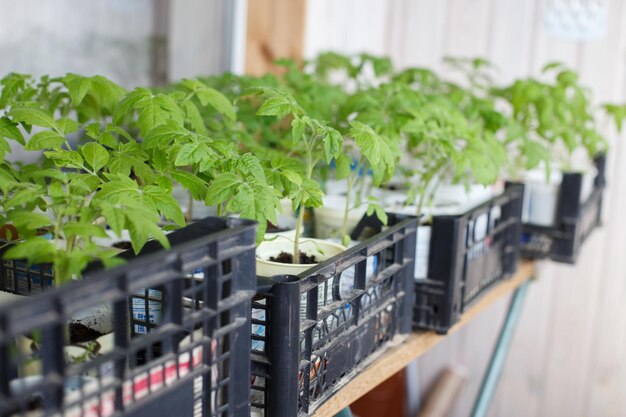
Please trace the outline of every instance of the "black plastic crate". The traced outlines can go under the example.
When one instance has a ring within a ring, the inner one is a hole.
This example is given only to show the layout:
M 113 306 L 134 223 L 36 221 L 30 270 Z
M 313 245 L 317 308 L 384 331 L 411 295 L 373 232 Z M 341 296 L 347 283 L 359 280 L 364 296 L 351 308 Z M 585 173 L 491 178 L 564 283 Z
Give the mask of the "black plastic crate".
M 253 304 L 252 333 L 252 388 L 251 403 L 254 416 L 276 417 L 306 415 L 314 411 L 379 354 L 395 342 L 403 340 L 410 333 L 413 298 L 413 276 L 417 223 L 416 217 L 397 221 L 385 230 L 332 258 L 297 276 L 279 276 L 270 278 L 259 278 L 258 292 Z
M 4 253 L 9 249 L 11 245 L 5 243 L 18 239 L 18 234 L 13 225 L 8 224 L 0 227 L 0 253 L 0 291 L 8 292 L 21 295 L 32 295 L 40 293 L 45 290 L 54 287 L 54 277 L 51 265 L 47 264 L 43 265 L 29 265 L 25 262 L 16 260 L 7 260 L 1 259 Z
M 519 255 L 519 244 L 524 186 L 519 184 L 508 184 L 504 192 L 500 195 L 462 214 L 456 215 L 437 215 L 432 217 L 430 223 L 421 225 L 418 234 L 429 236 L 427 256 L 420 253 L 420 244 L 417 248 L 416 260 L 423 259 L 426 264 L 415 268 L 414 280 L 415 290 L 415 301 L 413 315 L 413 326 L 419 329 L 429 329 L 445 334 L 451 326 L 455 324 L 466 307 L 479 297 L 491 285 L 516 272 Z M 383 226 L 375 216 L 363 218 L 353 233 L 358 235 L 365 226 L 377 230 Z M 407 216 L 388 212 L 389 218 L 397 221 Z M 417 272 L 423 268 L 424 276 Z
M 591 233 L 602 224 L 602 203 L 606 181 L 605 173 L 606 167 L 606 155 L 602 155 L 594 159 L 597 171 L 593 190 L 585 202 L 581 202 L 583 175 L 579 173 L 569 173 L 563 174 L 563 178 L 560 186 L 554 225 L 549 227 L 530 224 L 523 224 L 521 246 L 522 256 L 533 259 L 541 259 L 548 258 L 554 261 L 572 264 L 576 263 L 580 249 Z
M 0 308 L 0 416 L 180 416 L 249 417 L 250 345 L 250 318 L 251 300 L 255 293 L 255 223 L 237 219 L 208 218 L 168 235 L 173 249 L 161 250 L 156 242 L 150 242 L 140 256 L 117 268 L 87 274 L 85 279 L 14 303 Z M 67 322 L 75 313 L 96 305 L 110 305 L 113 321 L 112 345 L 109 350 L 89 353 L 93 358 L 85 362 L 67 359 Z M 133 319 L 128 307 L 133 299 L 148 289 L 160 290 L 160 316 L 153 321 Z M 28 365 L 30 352 L 23 352 L 23 341 L 37 340 L 37 375 L 19 378 L 17 374 Z M 131 335 L 131 325 L 146 325 L 146 334 Z
M 518 184 L 508 184 L 503 193 L 461 215 L 433 216 L 431 226 L 431 235 L 426 279 L 415 279 L 416 300 L 414 312 L 414 324 L 416 328 L 432 329 L 440 333 L 446 333 L 450 327 L 456 323 L 465 309 L 481 296 L 489 287 L 514 273 L 517 269 L 524 187 Z
M 575 263 L 581 247 L 591 232 L 601 225 L 601 216 L 604 191 L 606 183 L 605 178 L 606 155 L 601 155 L 594 160 L 597 170 L 597 175 L 594 181 L 594 188 L 586 201 L 581 202 L 583 175 L 579 173 L 564 173 L 560 187 L 557 205 L 556 218 L 553 226 L 548 227 L 529 224 L 523 224 L 521 246 L 522 255 L 527 258 L 538 259 L 548 258 L 554 261 L 571 264 Z

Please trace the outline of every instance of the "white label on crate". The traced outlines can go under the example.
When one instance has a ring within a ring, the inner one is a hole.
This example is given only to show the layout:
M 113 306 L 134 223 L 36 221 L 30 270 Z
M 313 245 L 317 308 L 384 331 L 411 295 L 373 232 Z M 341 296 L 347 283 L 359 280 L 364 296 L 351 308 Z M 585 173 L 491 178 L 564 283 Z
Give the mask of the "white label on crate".
M 144 298 L 133 297 L 132 302 L 133 318 L 140 321 L 152 323 L 159 323 L 162 315 L 162 292 L 154 289 L 148 289 L 148 297 L 156 300 L 148 300 L 149 304 L 148 306 L 149 314 L 149 318 L 146 317 L 146 307 Z M 147 332 L 146 326 L 135 324 L 135 332 L 138 334 L 146 334 Z M 145 289 L 140 289 L 134 294 L 145 297 Z
M 428 262 L 430 245 L 431 235 L 431 226 L 419 226 L 417 232 L 417 238 L 415 258 L 415 265 L 414 276 L 416 280 L 427 278 L 428 270 Z
M 260 324 L 252 324 L 251 328 L 251 332 L 253 335 L 265 337 L 265 326 Z M 266 321 L 266 314 L 264 309 L 258 309 L 252 308 L 252 318 L 257 320 Z M 265 342 L 260 340 L 256 340 L 252 339 L 251 344 L 252 350 L 257 351 L 264 351 L 265 347 Z M 265 300 L 261 300 L 260 302 L 265 303 Z

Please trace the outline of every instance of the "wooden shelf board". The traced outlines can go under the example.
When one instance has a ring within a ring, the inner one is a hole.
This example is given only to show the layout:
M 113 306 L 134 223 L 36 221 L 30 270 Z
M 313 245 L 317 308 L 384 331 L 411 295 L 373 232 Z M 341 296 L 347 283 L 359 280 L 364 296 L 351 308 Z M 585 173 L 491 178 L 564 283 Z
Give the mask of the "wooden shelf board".
M 411 362 L 431 349 L 440 342 L 445 339 L 446 335 L 439 335 L 432 331 L 420 331 L 411 334 L 405 342 L 385 352 L 376 360 L 350 381 L 325 403 L 316 410 L 313 417 L 331 417 L 406 366 Z M 514 276 L 497 284 L 466 311 L 462 316 L 459 322 L 450 329 L 448 334 L 452 334 L 462 328 L 476 316 L 503 296 L 510 294 L 525 281 L 533 277 L 535 269 L 534 261 L 524 261 L 519 264 L 518 270 Z

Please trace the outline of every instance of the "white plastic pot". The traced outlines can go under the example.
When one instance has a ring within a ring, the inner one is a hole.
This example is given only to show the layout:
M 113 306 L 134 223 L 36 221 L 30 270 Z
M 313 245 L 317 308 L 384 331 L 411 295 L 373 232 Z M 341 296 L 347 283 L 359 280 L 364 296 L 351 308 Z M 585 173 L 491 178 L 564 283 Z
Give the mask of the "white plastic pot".
M 256 263 L 257 275 L 261 276 L 270 277 L 276 275 L 297 275 L 315 266 L 317 264 L 289 264 L 270 261 L 269 258 L 278 256 L 282 252 L 293 253 L 293 241 L 279 235 L 275 240 L 262 242 L 257 248 L 256 253 Z M 300 251 L 309 255 L 314 255 L 321 261 L 328 259 L 346 250 L 345 247 L 339 244 L 317 239 L 305 239 L 300 242 Z
M 0 291 L 0 306 L 3 306 L 21 300 L 23 296 L 15 294 L 2 291 Z
M 560 186 L 562 179 L 562 174 L 559 172 L 552 172 L 549 179 L 546 176 L 545 170 L 541 169 L 526 172 L 524 179 L 525 187 L 522 217 L 522 222 L 542 226 L 552 226 L 554 222 L 555 218 Z
M 323 200 L 323 207 L 315 208 L 315 236 L 320 239 L 331 238 L 342 238 L 341 233 L 343 223 L 346 197 L 339 195 L 332 195 L 330 196 L 325 196 Z M 347 225 L 347 233 L 349 234 L 367 212 L 367 204 L 362 204 L 361 206 L 353 208 L 348 212 Z

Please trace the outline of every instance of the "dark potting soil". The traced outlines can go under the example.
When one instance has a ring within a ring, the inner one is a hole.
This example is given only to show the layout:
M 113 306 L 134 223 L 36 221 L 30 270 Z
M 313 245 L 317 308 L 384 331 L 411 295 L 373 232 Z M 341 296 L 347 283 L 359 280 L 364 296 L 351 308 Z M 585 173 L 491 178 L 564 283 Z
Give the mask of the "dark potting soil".
M 266 233 L 275 233 L 284 232 L 290 230 L 287 228 L 282 228 L 275 225 L 269 222 L 267 222 L 267 226 Z
M 71 322 L 69 325 L 70 344 L 82 343 L 92 341 L 96 339 L 104 334 L 97 331 L 86 326 L 81 323 L 77 322 Z
M 278 256 L 269 258 L 270 261 L 289 264 L 293 264 L 293 253 L 281 252 Z M 314 264 L 319 262 L 314 255 L 308 255 L 300 251 L 300 264 Z
M 122 241 L 114 243 L 113 242 L 112 246 L 118 249 L 126 250 L 130 250 L 132 247 L 132 246 L 131 242 L 127 241 Z

